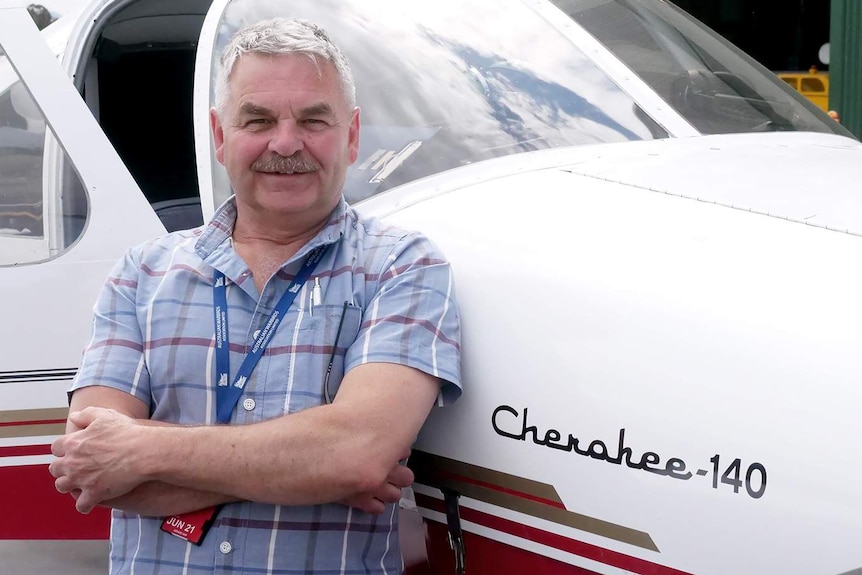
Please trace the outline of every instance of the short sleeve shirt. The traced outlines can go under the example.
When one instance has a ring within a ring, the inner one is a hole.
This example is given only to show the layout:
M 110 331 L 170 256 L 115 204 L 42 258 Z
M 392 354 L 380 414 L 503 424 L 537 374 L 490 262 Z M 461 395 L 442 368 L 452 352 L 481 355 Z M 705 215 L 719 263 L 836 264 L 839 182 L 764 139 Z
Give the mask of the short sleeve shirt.
M 233 249 L 230 236 L 237 213 L 233 197 L 220 207 L 207 226 L 170 234 L 130 250 L 112 271 L 96 303 L 93 336 L 71 390 L 93 385 L 109 386 L 133 395 L 148 405 L 152 419 L 180 424 L 213 424 L 216 420 L 213 287 L 215 269 L 226 276 L 231 380 L 277 303 L 312 249 L 328 244 L 321 261 L 301 288 L 244 388 L 230 422 L 246 425 L 320 405 L 336 394 L 344 373 L 359 365 L 374 362 L 402 364 L 441 378 L 440 405 L 452 402 L 460 395 L 460 328 L 450 267 L 435 246 L 424 236 L 361 217 L 342 200 L 323 229 L 269 280 L 259 294 L 247 265 Z M 402 567 L 397 528 L 397 505 L 389 505 L 382 515 L 372 515 L 343 505 L 287 506 L 242 502 L 224 506 L 200 547 L 160 531 L 161 520 L 114 510 L 111 535 L 111 573 L 399 573 Z

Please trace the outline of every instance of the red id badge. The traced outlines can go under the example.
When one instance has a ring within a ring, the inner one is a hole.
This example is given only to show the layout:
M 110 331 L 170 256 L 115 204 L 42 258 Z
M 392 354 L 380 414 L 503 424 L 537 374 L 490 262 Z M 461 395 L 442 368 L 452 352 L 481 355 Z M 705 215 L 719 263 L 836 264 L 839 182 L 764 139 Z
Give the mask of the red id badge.
M 187 541 L 196 545 L 200 545 L 204 537 L 211 526 L 218 511 L 218 507 L 211 507 L 180 515 L 171 516 L 166 518 L 161 525 L 161 530 L 179 538 Z

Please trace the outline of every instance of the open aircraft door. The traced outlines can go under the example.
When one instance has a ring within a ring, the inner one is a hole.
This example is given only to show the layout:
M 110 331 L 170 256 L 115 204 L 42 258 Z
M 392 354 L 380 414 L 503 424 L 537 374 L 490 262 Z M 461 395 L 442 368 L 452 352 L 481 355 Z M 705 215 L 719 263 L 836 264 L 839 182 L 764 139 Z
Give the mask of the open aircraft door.
M 3 568 L 16 573 L 58 572 L 88 551 L 77 541 L 72 554 L 53 552 L 66 539 L 96 539 L 94 556 L 104 560 L 108 525 L 106 509 L 84 517 L 76 512 L 71 498 L 55 493 L 48 467 L 52 439 L 63 433 L 67 410 L 65 391 L 74 376 L 89 335 L 92 303 L 108 272 L 127 247 L 166 231 L 103 131 L 40 34 L 25 9 L 0 9 L 0 44 L 6 56 L 0 58 L 1 90 L 10 95 L 0 103 L 0 125 L 7 130 L 0 142 L 0 315 L 4 320 L 2 343 L 3 366 L 0 372 L 0 489 L 9 495 L 0 504 L 0 554 Z

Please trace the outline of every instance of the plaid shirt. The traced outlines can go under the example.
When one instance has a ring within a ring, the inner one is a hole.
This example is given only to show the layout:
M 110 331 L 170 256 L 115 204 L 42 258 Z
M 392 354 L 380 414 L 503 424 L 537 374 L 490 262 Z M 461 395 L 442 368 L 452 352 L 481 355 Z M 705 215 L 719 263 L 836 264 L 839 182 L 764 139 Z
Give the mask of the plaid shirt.
M 363 363 L 388 362 L 412 367 L 445 380 L 438 403 L 450 403 L 460 395 L 459 353 L 460 329 L 449 265 L 425 237 L 361 217 L 342 200 L 322 232 L 285 264 L 259 295 L 249 269 L 228 241 L 237 215 L 233 198 L 220 207 L 209 224 L 201 228 L 170 234 L 130 250 L 111 272 L 95 307 L 94 333 L 72 389 L 102 384 L 128 392 L 148 404 L 153 419 L 181 424 L 213 424 L 216 418 L 213 301 L 213 269 L 226 275 L 231 375 L 233 379 L 248 349 L 310 250 L 321 244 L 332 244 L 295 300 L 248 381 L 233 414 L 232 423 L 245 424 L 293 413 L 324 402 L 323 382 L 345 301 L 349 302 L 345 312 L 329 383 L 330 394 L 335 395 L 344 372 Z M 319 573 L 400 573 L 402 567 L 397 528 L 397 504 L 378 517 L 342 505 L 282 506 L 247 502 L 225 505 L 200 547 L 160 531 L 161 520 L 114 510 L 111 534 L 111 573 L 259 573 L 282 574 Z M 313 279 L 318 278 L 323 296 L 321 304 L 311 305 Z

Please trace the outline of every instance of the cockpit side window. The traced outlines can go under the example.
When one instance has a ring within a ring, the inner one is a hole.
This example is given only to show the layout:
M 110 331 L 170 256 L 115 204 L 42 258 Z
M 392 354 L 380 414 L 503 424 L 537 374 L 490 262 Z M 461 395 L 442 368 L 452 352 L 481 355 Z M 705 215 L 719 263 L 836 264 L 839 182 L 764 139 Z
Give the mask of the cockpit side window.
M 33 98 L 19 79 L 5 57 L 0 57 L 0 78 L 5 78 L 6 89 L 0 93 L 0 266 L 18 265 L 49 260 L 60 255 L 77 240 L 84 228 L 87 216 L 88 204 L 86 194 L 76 174 L 71 170 L 61 173 L 52 173 L 49 167 L 58 165 L 46 161 L 46 154 L 63 154 Z M 67 181 L 63 195 L 59 194 L 59 181 Z

